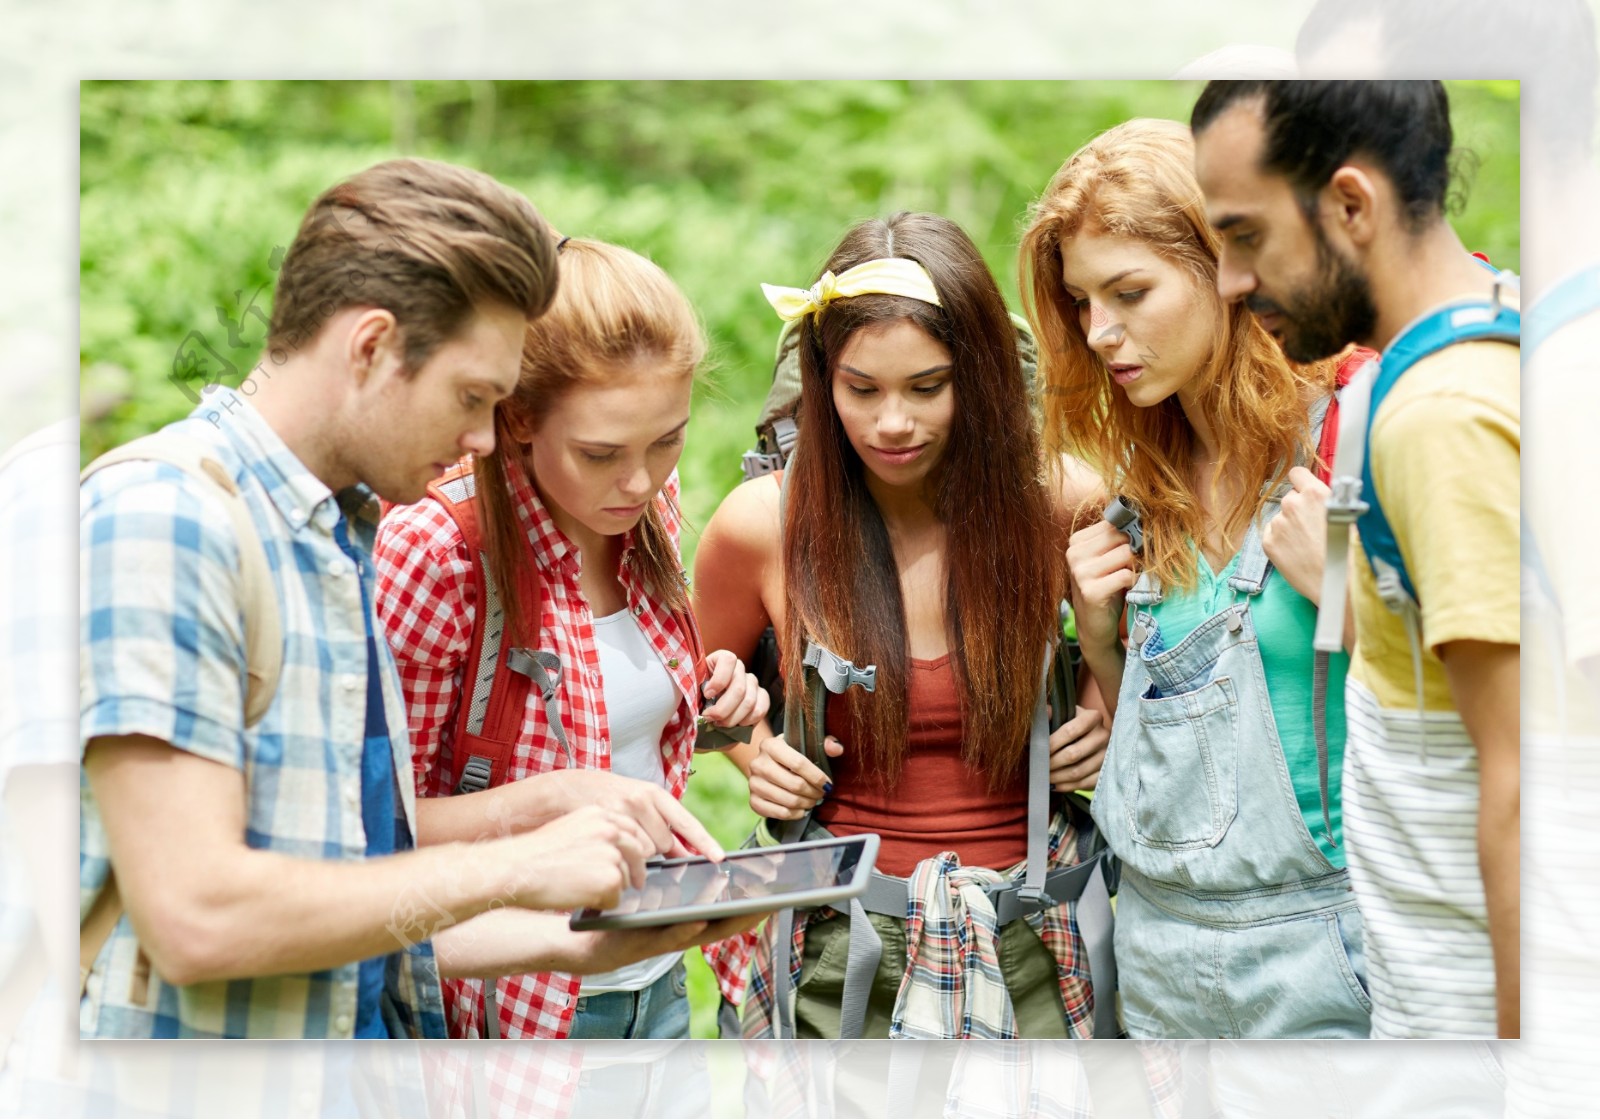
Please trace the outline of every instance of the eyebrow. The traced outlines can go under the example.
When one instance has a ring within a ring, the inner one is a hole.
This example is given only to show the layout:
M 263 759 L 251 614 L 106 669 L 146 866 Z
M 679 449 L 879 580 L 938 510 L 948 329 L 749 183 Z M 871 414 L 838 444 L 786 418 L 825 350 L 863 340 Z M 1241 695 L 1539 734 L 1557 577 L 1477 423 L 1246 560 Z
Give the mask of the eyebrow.
M 1102 289 L 1107 288 L 1129 276 L 1144 270 L 1141 265 L 1116 273 L 1105 280 L 1098 286 Z M 1081 291 L 1077 287 L 1063 280 L 1063 286 L 1071 291 Z
M 625 446 L 606 442 L 578 439 L 573 442 L 589 448 L 595 448 L 607 450 L 621 450 Z M 670 438 L 686 428 L 689 420 L 688 418 L 651 442 L 658 442 Z
M 1235 213 L 1226 215 L 1216 220 L 1212 223 L 1214 229 L 1219 232 L 1224 231 L 1238 224 L 1247 220 L 1247 215 Z
M 913 380 L 948 371 L 952 368 L 952 364 L 947 364 L 931 367 L 910 375 L 906 380 Z M 841 363 L 839 368 L 844 371 L 868 381 L 877 380 L 871 375 L 846 364 Z

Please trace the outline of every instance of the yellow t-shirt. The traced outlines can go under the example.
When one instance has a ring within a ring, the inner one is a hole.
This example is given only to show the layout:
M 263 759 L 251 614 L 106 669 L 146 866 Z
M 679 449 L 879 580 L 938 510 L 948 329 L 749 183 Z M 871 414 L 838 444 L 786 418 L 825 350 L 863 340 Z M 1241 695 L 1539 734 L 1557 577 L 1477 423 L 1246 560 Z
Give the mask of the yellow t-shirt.
M 1375 486 L 1420 603 L 1425 709 L 1439 711 L 1456 708 L 1437 651 L 1444 643 L 1466 639 L 1520 645 L 1520 350 L 1509 344 L 1485 341 L 1452 345 L 1427 357 L 1408 370 L 1384 400 L 1374 420 L 1368 452 Z M 1349 673 L 1372 690 L 1383 708 L 1416 709 L 1412 652 L 1402 618 L 1379 599 L 1370 563 L 1356 541 L 1351 551 L 1352 597 L 1358 638 Z

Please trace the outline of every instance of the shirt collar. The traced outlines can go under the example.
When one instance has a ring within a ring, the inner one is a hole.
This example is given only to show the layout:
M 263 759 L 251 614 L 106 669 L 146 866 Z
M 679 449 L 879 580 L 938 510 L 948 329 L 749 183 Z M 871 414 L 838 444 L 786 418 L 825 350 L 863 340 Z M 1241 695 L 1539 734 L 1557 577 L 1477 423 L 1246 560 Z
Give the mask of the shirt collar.
M 276 510 L 295 531 L 312 522 L 330 533 L 342 515 L 349 518 L 354 538 L 370 551 L 375 539 L 379 510 L 377 498 L 366 486 L 358 484 L 335 493 L 302 463 L 250 401 L 231 388 L 221 388 L 195 412 L 217 426 L 225 438 L 237 449 L 246 467 L 263 486 Z

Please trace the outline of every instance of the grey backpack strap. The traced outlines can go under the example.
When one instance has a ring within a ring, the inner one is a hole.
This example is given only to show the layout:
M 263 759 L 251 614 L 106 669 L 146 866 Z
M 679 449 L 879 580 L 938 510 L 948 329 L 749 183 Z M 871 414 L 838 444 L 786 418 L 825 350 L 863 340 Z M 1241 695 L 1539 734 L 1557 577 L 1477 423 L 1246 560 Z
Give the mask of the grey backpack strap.
M 561 658 L 552 651 L 534 650 L 519 647 L 511 650 L 507 657 L 507 665 L 511 670 L 529 678 L 540 692 L 549 724 L 565 753 L 569 764 L 573 763 L 574 756 L 562 723 L 557 691 L 559 686 L 562 667 Z
M 858 1039 L 862 1037 L 872 985 L 882 954 L 882 942 L 871 922 L 860 897 L 850 900 L 847 954 L 841 1003 L 839 1039 Z

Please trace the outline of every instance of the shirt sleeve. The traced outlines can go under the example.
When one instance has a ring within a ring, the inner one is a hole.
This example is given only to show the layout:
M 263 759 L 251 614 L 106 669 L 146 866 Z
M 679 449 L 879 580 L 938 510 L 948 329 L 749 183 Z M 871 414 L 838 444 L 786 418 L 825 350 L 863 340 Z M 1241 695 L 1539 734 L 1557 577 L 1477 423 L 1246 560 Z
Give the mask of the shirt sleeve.
M 80 492 L 80 750 L 96 737 L 143 734 L 207 759 L 244 769 L 244 710 L 247 668 L 237 542 L 221 498 L 205 492 L 205 484 L 168 465 L 142 462 L 112 466 L 92 476 Z
M 454 521 L 436 501 L 428 500 L 391 510 L 379 527 L 374 556 L 377 578 L 376 612 L 395 658 L 407 706 L 415 785 L 420 797 L 449 795 L 450 748 L 458 713 L 463 664 L 469 654 L 475 619 L 475 592 L 471 559 Z
M 1375 482 L 1421 606 L 1423 639 L 1433 655 L 1444 644 L 1461 639 L 1520 645 L 1520 420 L 1499 402 L 1479 394 L 1443 392 L 1416 398 L 1384 413 L 1374 431 L 1374 444 L 1381 442 L 1381 457 L 1373 460 Z

